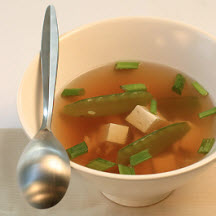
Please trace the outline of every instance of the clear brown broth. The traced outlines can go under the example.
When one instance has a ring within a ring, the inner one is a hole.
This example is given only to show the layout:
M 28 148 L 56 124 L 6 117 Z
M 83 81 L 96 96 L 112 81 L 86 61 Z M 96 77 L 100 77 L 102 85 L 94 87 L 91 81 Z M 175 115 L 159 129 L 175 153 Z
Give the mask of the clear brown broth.
M 192 79 L 185 75 L 186 79 L 186 83 L 183 91 L 182 96 L 178 95 L 171 90 L 176 74 L 181 72 L 175 69 L 162 65 L 151 63 L 142 62 L 137 70 L 114 70 L 114 63 L 97 68 L 86 73 L 73 80 L 66 88 L 85 88 L 86 92 L 85 96 L 79 96 L 64 98 L 61 97 L 61 92 L 56 96 L 53 117 L 52 128 L 53 132 L 57 138 L 63 145 L 67 149 L 85 140 L 88 146 L 89 152 L 72 160 L 81 165 L 85 165 L 90 161 L 98 157 L 115 162 L 116 162 L 118 150 L 132 142 L 146 135 L 125 121 L 127 113 L 115 116 L 97 117 L 73 117 L 65 115 L 62 111 L 64 106 L 75 101 L 86 98 L 124 92 L 120 89 L 120 85 L 136 83 L 144 83 L 149 91 L 157 100 L 162 101 L 166 98 L 175 98 L 189 96 L 199 97 L 201 103 L 200 107 L 193 109 L 186 104 L 187 109 L 177 109 L 173 110 L 170 104 L 163 104 L 160 111 L 160 102 L 158 105 L 158 111 L 162 113 L 170 122 L 181 121 L 187 121 L 191 122 L 193 126 L 188 134 L 186 139 L 181 140 L 169 147 L 166 151 L 147 161 L 135 166 L 135 170 L 136 174 L 149 174 L 169 171 L 181 168 L 196 162 L 204 157 L 197 152 L 203 138 L 214 137 L 213 125 L 214 121 L 214 115 L 203 119 L 198 119 L 198 113 L 211 108 L 213 104 L 209 96 L 205 97 L 201 96 L 191 85 Z M 125 145 L 121 145 L 113 143 L 99 143 L 96 138 L 98 129 L 103 125 L 108 123 L 113 123 L 130 126 L 130 132 L 127 141 Z M 118 173 L 117 166 L 107 170 L 107 172 Z

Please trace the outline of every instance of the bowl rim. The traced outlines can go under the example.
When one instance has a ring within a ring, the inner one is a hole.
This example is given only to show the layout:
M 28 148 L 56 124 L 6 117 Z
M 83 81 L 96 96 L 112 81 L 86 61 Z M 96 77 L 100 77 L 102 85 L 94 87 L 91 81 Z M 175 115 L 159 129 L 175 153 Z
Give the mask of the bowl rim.
M 174 177 L 181 174 L 185 174 L 207 165 L 215 159 L 216 159 L 216 152 L 214 152 L 195 163 L 185 167 L 178 169 L 172 171 L 154 174 L 130 175 L 124 175 L 112 173 L 104 172 L 96 170 L 83 166 L 71 161 L 70 162 L 71 167 L 79 171 L 89 174 L 97 176 L 111 179 L 131 181 L 132 180 L 154 180 L 163 178 Z M 95 27 L 98 25 L 104 25 L 118 22 L 137 21 L 160 23 L 165 24 L 179 26 L 195 33 L 203 36 L 207 39 L 211 40 L 216 46 L 216 37 L 211 34 L 189 24 L 186 24 L 180 21 L 172 20 L 164 18 L 147 16 L 125 16 L 121 17 L 117 17 L 103 20 L 84 25 L 68 32 L 67 32 L 60 36 L 60 42 L 65 39 L 74 35 L 82 31 L 84 31 L 90 28 Z M 17 94 L 17 110 L 19 119 L 24 130 L 28 137 L 31 138 L 34 136 L 27 127 L 25 122 L 21 115 L 21 90 L 23 85 L 25 74 L 32 63 L 38 60 L 40 54 L 37 54 L 33 59 L 29 66 L 23 75 L 22 79 L 19 86 Z

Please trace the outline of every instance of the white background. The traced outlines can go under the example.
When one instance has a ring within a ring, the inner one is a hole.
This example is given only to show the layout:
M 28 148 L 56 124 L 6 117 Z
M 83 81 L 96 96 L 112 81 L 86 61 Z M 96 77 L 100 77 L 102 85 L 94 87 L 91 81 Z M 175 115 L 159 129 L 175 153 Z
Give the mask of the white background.
M 35 55 L 39 52 L 40 48 L 41 32 L 44 12 L 47 5 L 51 3 L 56 6 L 60 34 L 64 33 L 85 24 L 109 18 L 123 16 L 156 16 L 184 22 L 198 27 L 216 36 L 216 0 L 55 0 L 51 1 L 45 0 L 0 0 L 0 62 L 1 66 L 0 85 L 0 128 L 8 128 L 21 127 L 17 114 L 16 107 L 16 98 L 17 90 L 23 74 L 29 64 Z

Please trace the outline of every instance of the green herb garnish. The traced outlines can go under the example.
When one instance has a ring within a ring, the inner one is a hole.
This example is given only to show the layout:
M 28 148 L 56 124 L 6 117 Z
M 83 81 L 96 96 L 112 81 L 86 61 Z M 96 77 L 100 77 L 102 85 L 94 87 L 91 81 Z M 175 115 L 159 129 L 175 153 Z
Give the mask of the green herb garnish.
M 216 107 L 215 107 L 213 108 L 212 108 L 203 112 L 199 113 L 199 117 L 200 119 L 214 114 L 216 113 Z
M 73 88 L 69 89 L 64 89 L 62 93 L 61 92 L 61 96 L 65 96 L 63 97 L 70 96 L 80 96 L 85 94 L 85 92 L 84 88 Z
M 156 115 L 157 113 L 157 102 L 154 98 L 153 100 L 152 98 L 150 108 L 150 112 Z
M 103 171 L 107 170 L 107 169 L 112 167 L 116 165 L 116 164 L 110 161 L 105 160 L 101 158 L 96 158 L 98 159 L 95 159 L 89 162 L 86 166 L 86 167 L 101 171 Z
M 198 151 L 198 153 L 207 154 L 211 149 L 215 141 L 215 138 L 206 138 L 208 139 L 203 139 L 200 147 Z
M 193 86 L 201 95 L 206 96 L 208 95 L 208 93 L 204 88 L 204 87 L 199 84 L 199 83 L 195 81 L 193 82 L 192 83 Z
M 70 159 L 76 158 L 76 157 L 88 152 L 88 147 L 85 142 L 83 142 L 81 143 L 76 145 L 66 150 L 68 154 Z
M 146 91 L 147 89 L 145 85 L 143 84 L 129 84 L 127 85 L 121 85 L 120 88 L 127 92 L 128 91 Z
M 122 174 L 131 175 L 135 175 L 135 171 L 133 167 L 129 166 L 125 166 L 120 164 L 118 164 L 119 173 Z
M 115 66 L 115 69 L 119 70 L 120 69 L 137 69 L 139 66 L 139 62 L 117 62 Z
M 180 74 L 177 74 L 176 77 L 175 82 L 172 88 L 173 91 L 180 95 L 181 95 L 184 87 L 185 82 L 185 78 Z
M 145 150 L 131 156 L 130 159 L 130 163 L 133 167 L 134 166 L 142 162 L 151 158 L 152 158 L 151 154 L 149 153 L 148 149 Z

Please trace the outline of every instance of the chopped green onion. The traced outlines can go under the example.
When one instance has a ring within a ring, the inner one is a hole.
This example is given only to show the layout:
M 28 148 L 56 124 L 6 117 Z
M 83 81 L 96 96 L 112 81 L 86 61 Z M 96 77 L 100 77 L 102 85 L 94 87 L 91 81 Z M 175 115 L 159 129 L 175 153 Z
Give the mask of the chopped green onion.
M 176 77 L 175 82 L 172 88 L 173 91 L 180 95 L 182 94 L 182 91 L 184 87 L 185 82 L 185 78 L 180 74 L 177 74 Z
M 211 149 L 215 141 L 215 138 L 206 138 L 208 139 L 203 139 L 200 147 L 198 151 L 198 153 L 200 153 L 207 154 Z
M 128 112 L 134 109 L 136 105 L 140 105 L 145 106 L 150 102 L 152 98 L 151 94 L 145 91 L 133 91 L 131 92 L 127 92 L 109 95 L 98 96 L 96 97 L 88 98 L 74 102 L 74 103 L 66 105 L 64 108 L 64 112 L 69 115 L 74 116 L 80 117 L 81 116 L 89 117 L 96 116 L 100 116 L 115 115 L 123 113 Z
M 190 125 L 186 122 L 178 122 L 180 123 L 175 123 L 159 129 L 137 140 L 122 148 L 118 151 L 118 156 L 117 160 L 119 164 L 128 165 L 130 161 L 130 157 L 135 154 L 140 152 L 141 151 L 148 149 L 150 154 L 154 156 L 165 150 L 171 145 L 181 138 L 190 130 Z
M 81 143 L 76 145 L 66 150 L 70 158 L 71 159 L 76 158 L 76 157 L 88 152 L 88 147 L 85 142 L 83 142 Z
M 142 162 L 151 158 L 152 158 L 151 154 L 149 153 L 148 149 L 145 150 L 131 156 L 130 159 L 130 163 L 133 167 L 134 166 Z
M 192 84 L 194 87 L 201 95 L 206 96 L 208 95 L 208 93 L 204 88 L 204 87 L 199 84 L 199 83 L 195 81 L 193 82 L 192 83 Z
M 152 98 L 150 108 L 150 112 L 156 115 L 157 113 L 157 102 L 154 98 L 153 100 Z
M 85 94 L 85 92 L 84 88 L 73 88 L 69 89 L 64 89 L 61 95 L 64 96 L 80 96 Z
M 100 158 L 96 158 L 98 159 L 95 159 L 89 162 L 86 166 L 86 167 L 101 171 L 103 171 L 107 170 L 107 169 L 112 167 L 116 165 L 116 164 L 110 161 L 105 160 Z
M 214 114 L 216 113 L 216 107 L 213 108 L 208 110 L 207 110 L 203 112 L 199 113 L 199 117 L 200 119 Z
M 115 68 L 115 69 L 119 70 L 120 69 L 137 69 L 139 65 L 139 62 L 117 62 Z
M 143 84 L 129 84 L 127 85 L 121 85 L 120 88 L 127 92 L 128 91 L 146 91 L 147 89 L 145 85 Z
M 122 174 L 131 175 L 135 175 L 135 171 L 133 167 L 129 166 L 131 167 L 127 166 L 126 166 L 119 164 L 118 165 L 119 173 Z

